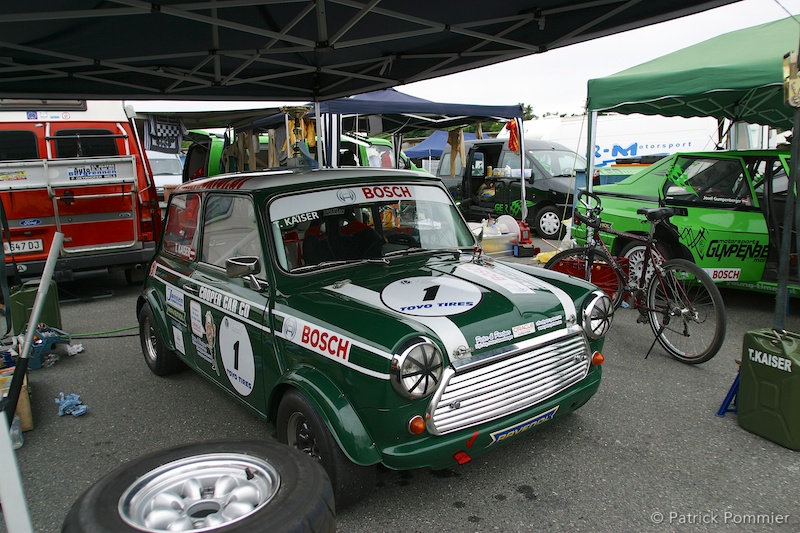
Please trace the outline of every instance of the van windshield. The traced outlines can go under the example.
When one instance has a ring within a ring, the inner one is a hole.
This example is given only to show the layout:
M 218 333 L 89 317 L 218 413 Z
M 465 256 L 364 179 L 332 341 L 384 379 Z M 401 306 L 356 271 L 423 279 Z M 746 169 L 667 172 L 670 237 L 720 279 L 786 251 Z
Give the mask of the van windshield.
M 282 197 L 271 203 L 269 209 L 271 229 L 276 241 L 283 244 L 275 251 L 279 264 L 288 271 L 329 264 L 377 259 L 404 253 L 422 253 L 433 250 L 468 248 L 475 246 L 474 236 L 466 225 L 446 192 L 437 186 L 415 184 L 399 185 L 394 183 L 382 185 L 371 184 L 355 187 L 305 192 Z

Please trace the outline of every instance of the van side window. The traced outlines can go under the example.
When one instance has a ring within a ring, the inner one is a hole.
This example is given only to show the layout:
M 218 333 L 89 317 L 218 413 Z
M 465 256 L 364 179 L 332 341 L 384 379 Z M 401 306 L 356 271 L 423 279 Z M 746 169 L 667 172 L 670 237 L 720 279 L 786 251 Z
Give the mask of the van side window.
M 116 140 L 113 132 L 103 129 L 66 129 L 55 132 L 56 158 L 81 157 L 106 156 L 114 156 L 119 155 Z
M 32 132 L 28 131 L 0 131 L 0 160 L 7 161 L 37 159 L 39 158 L 36 135 Z
M 200 194 L 183 194 L 172 197 L 167 215 L 167 220 L 163 238 L 163 250 L 189 260 L 194 260 L 196 256 L 196 231 L 200 209 Z
M 217 195 L 212 195 L 207 198 L 204 209 L 204 223 L 201 255 L 200 260 L 223 268 L 228 258 L 243 256 L 253 256 L 258 257 L 263 271 L 264 263 L 263 251 L 254 207 L 251 199 L 245 196 Z

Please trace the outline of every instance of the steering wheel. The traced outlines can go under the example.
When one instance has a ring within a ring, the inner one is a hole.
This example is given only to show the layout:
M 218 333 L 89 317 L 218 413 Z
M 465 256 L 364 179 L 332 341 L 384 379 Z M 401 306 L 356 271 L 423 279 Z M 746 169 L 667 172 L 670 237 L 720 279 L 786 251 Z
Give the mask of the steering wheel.
M 600 225 L 600 220 L 599 216 L 602 211 L 600 198 L 595 194 L 586 190 L 580 190 L 577 197 L 577 203 L 585 209 L 586 214 L 584 214 L 576 208 L 574 211 L 576 218 L 586 225 L 597 229 Z

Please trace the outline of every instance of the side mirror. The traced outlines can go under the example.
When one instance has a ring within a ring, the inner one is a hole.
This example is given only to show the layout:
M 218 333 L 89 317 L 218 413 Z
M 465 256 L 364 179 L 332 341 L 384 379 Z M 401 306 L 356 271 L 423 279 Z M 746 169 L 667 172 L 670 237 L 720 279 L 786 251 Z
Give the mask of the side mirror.
M 240 257 L 234 257 L 226 260 L 226 275 L 230 278 L 243 278 L 249 281 L 251 288 L 258 290 L 262 290 L 262 285 L 254 276 L 261 272 L 260 259 L 255 256 L 242 256 Z

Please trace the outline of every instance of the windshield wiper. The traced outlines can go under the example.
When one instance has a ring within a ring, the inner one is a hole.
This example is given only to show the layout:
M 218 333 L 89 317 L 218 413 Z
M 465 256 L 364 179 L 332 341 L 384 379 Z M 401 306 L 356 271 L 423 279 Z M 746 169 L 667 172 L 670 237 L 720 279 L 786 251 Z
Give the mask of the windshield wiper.
M 404 256 L 413 253 L 424 252 L 434 254 L 441 254 L 443 253 L 455 255 L 457 259 L 463 251 L 459 248 L 433 248 L 411 247 L 403 250 L 396 250 L 385 253 L 383 257 Z
M 382 258 L 365 258 L 361 259 L 337 260 L 323 261 L 317 264 L 310 265 L 306 265 L 292 269 L 292 273 L 302 272 L 327 267 L 345 265 L 351 265 L 368 263 L 389 265 L 389 261 Z

